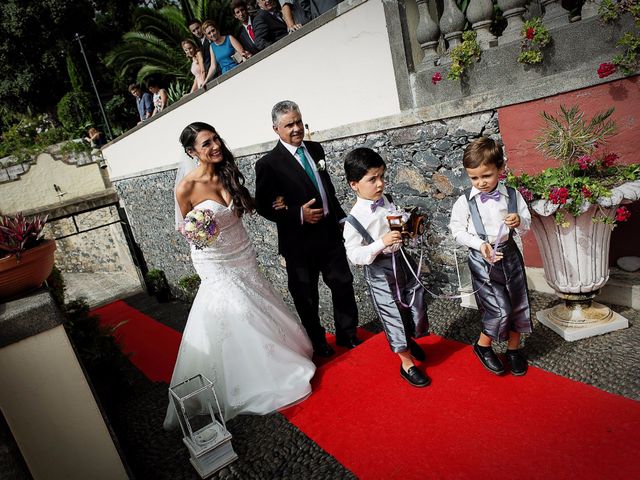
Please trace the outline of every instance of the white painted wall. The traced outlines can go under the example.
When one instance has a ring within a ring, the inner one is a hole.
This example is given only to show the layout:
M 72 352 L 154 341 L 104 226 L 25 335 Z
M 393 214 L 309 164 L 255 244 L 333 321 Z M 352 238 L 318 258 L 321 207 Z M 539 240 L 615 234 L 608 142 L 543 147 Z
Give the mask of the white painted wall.
M 305 121 L 312 131 L 321 131 L 349 124 L 400 113 L 400 109 L 382 0 L 369 0 L 297 40 L 212 89 L 103 149 L 103 153 L 109 164 L 111 178 L 115 180 L 142 172 L 175 164 L 181 155 L 178 137 L 184 127 L 194 121 L 204 121 L 213 124 L 232 150 L 276 139 L 271 127 L 270 110 L 277 101 L 289 99 L 299 103 Z
M 59 326 L 0 349 L 0 407 L 22 454 L 34 479 L 53 480 L 85 479 L 100 480 L 124 480 L 128 478 L 127 474 L 63 327 Z

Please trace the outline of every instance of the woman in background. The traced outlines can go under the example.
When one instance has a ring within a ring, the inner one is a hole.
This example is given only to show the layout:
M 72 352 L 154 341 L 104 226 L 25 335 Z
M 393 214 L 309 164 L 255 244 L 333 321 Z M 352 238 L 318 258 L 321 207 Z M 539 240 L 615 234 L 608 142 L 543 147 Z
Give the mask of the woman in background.
M 184 39 L 181 44 L 183 50 L 186 56 L 192 61 L 191 68 L 191 72 L 194 76 L 194 81 L 190 93 L 194 92 L 205 85 L 205 72 L 203 55 L 199 47 L 195 43 L 195 42 L 189 39 Z M 215 60 L 212 55 L 211 61 L 213 66 Z

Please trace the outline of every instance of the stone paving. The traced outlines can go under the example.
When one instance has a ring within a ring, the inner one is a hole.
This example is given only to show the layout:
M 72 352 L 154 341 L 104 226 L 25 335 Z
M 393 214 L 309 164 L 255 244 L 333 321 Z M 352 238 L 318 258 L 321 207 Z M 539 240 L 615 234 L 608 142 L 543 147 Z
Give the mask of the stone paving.
M 575 342 L 567 342 L 534 320 L 534 333 L 526 339 L 526 350 L 532 364 L 548 371 L 589 384 L 609 392 L 640 400 L 640 377 L 637 373 L 640 366 L 640 355 L 637 346 L 640 341 L 640 312 L 629 308 L 612 306 L 615 311 L 628 318 L 631 326 L 627 329 Z M 355 478 L 352 474 L 279 414 L 275 413 L 267 416 L 240 416 L 229 422 L 228 427 L 233 435 L 233 445 L 240 459 L 216 474 L 213 478 L 228 479 L 330 479 Z M 162 423 L 167 405 L 167 385 L 150 382 L 131 365 L 125 373 L 131 387 L 117 414 L 113 416 L 112 422 L 133 476 L 139 479 L 195 479 L 199 478 L 188 461 L 188 454 L 178 432 L 163 432 Z M 432 333 L 469 344 L 476 339 L 480 327 L 478 311 L 461 308 L 456 302 L 438 299 L 431 302 L 428 307 Z M 129 304 L 179 331 L 183 329 L 189 306 L 177 301 L 160 304 L 144 293 L 125 299 Z M 532 292 L 531 298 L 534 312 L 559 302 L 555 296 Z M 361 318 L 364 328 L 379 332 L 380 325 L 372 318 Z M 503 350 L 506 345 L 499 345 L 498 349 Z
M 129 295 L 134 292 L 142 290 L 141 280 L 137 276 L 130 273 L 110 272 L 95 272 L 89 273 L 63 272 L 65 284 L 65 302 L 83 297 L 92 308 Z

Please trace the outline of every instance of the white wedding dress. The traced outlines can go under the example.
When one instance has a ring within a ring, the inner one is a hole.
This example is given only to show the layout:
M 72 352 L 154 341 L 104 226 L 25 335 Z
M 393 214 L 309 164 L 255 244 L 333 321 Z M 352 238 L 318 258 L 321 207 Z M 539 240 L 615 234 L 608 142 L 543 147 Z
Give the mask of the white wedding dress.
M 272 289 L 267 280 L 258 270 L 255 253 L 241 220 L 233 213 L 232 209 L 212 200 L 205 200 L 193 208 L 200 209 L 211 209 L 215 214 L 220 231 L 214 246 L 199 250 L 192 247 L 191 254 L 194 266 L 201 279 L 201 284 L 188 317 L 171 381 L 171 387 L 200 373 L 212 381 L 225 418 L 230 419 L 241 413 L 265 414 L 303 399 L 311 393 L 310 379 L 314 376 L 315 366 L 311 360 L 312 346 L 304 330 L 283 301 Z M 163 426 L 168 429 L 178 427 L 178 422 L 174 408 L 170 402 Z

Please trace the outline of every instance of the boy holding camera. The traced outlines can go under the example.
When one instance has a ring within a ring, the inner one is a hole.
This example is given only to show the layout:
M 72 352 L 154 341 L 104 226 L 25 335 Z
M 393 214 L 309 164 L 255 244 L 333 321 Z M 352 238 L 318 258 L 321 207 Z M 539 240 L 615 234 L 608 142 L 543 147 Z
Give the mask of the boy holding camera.
M 526 358 L 519 348 L 521 333 L 531 333 L 532 328 L 529 299 L 523 258 L 512 237 L 513 228 L 523 235 L 529 228 L 531 219 L 526 202 L 518 191 L 499 183 L 500 175 L 504 169 L 504 159 L 501 147 L 492 139 L 483 136 L 467 146 L 463 156 L 463 164 L 473 187 L 458 198 L 452 209 L 449 227 L 457 243 L 469 247 L 468 262 L 477 303 L 482 314 L 482 332 L 472 349 L 484 367 L 493 374 L 500 375 L 506 371 L 501 361 L 492 349 L 492 341 L 508 341 L 506 358 L 512 374 L 518 376 L 526 374 L 528 365 Z M 492 245 L 497 245 L 496 251 Z
M 416 272 L 416 263 L 407 256 L 411 266 L 407 264 L 400 250 L 403 242 L 401 232 L 397 230 L 392 231 L 387 216 L 398 218 L 399 213 L 395 207 L 390 196 L 384 194 L 386 164 L 379 154 L 368 148 L 357 148 L 347 154 L 344 163 L 346 179 L 358 198 L 346 220 L 343 232 L 347 256 L 354 265 L 364 265 L 364 277 L 370 291 L 374 307 L 382 323 L 386 337 L 393 352 L 398 354 L 401 360 L 400 375 L 414 387 L 427 387 L 431 382 L 430 378 L 415 366 L 414 359 L 422 361 L 426 358 L 423 349 L 412 339 L 428 335 L 428 322 L 424 300 L 424 290 L 419 284 L 410 269 Z

